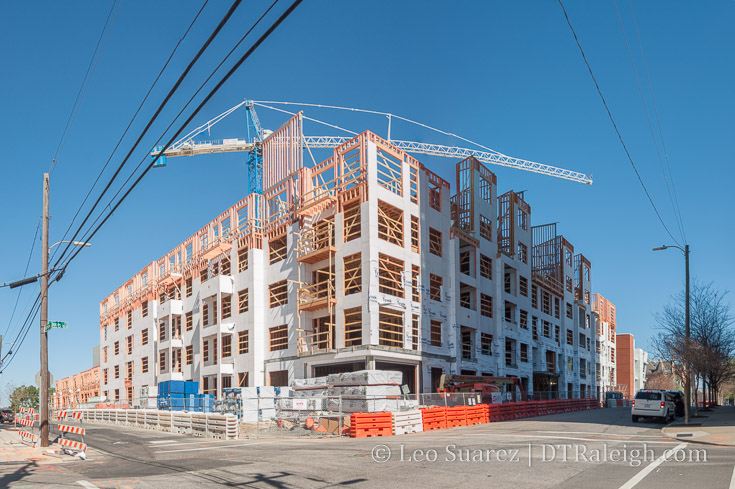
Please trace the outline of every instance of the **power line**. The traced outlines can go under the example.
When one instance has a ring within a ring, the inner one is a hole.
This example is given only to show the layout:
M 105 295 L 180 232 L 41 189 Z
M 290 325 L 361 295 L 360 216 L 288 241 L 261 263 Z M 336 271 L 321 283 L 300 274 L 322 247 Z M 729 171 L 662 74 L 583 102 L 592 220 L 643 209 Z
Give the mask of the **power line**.
M 49 172 L 53 172 L 57 163 L 59 154 L 62 148 L 72 124 L 76 116 L 77 109 L 83 100 L 88 87 L 87 80 L 94 72 L 104 49 L 103 38 L 106 40 L 105 32 L 109 33 L 108 26 L 112 27 L 110 20 L 117 4 L 118 8 L 112 21 L 114 23 L 122 3 L 118 4 L 117 0 L 114 0 L 107 17 L 88 65 L 83 79 L 78 91 L 72 108 L 53 157 Z M 98 50 L 100 54 L 97 56 Z M 99 48 L 102 44 L 102 49 Z
M 613 1 L 619 24 L 634 77 L 652 139 L 668 196 L 676 222 L 678 228 L 682 238 L 685 242 L 684 234 L 679 215 L 672 196 L 671 187 L 665 171 L 658 142 L 656 138 L 651 120 L 645 98 L 640 82 L 628 41 L 627 36 L 616 0 Z
M 203 53 L 214 40 L 242 2 L 242 0 L 235 0 L 228 11 L 184 70 L 168 93 L 131 148 L 103 190 L 71 239 L 71 241 L 76 240 L 78 234 L 94 211 L 121 171 L 138 145 L 181 84 Z M 55 263 L 58 264 L 72 245 L 69 242 Z
M 604 96 L 583 50 L 577 35 L 572 25 L 566 10 L 561 0 L 558 0 L 570 29 L 581 54 L 585 64 L 592 79 L 610 120 L 627 157 L 635 173 L 637 178 L 645 193 L 654 211 L 660 222 L 670 237 L 676 244 L 681 246 L 678 240 L 676 240 L 666 225 L 645 185 L 625 143 L 614 119 Z
M 40 219 L 33 238 L 33 239 L 31 248 L 25 269 L 23 276 L 26 277 L 27 275 L 30 263 L 33 253 L 40 228 Z M 14 318 L 19 301 L 22 294 L 23 288 L 21 287 L 18 291 L 18 295 L 17 295 L 13 310 L 4 334 L 6 337 Z
M 39 292 L 33 305 L 21 328 L 16 336 L 15 341 L 11 344 L 11 348 L 0 361 L 0 374 L 4 372 L 7 367 L 12 363 L 12 361 L 17 355 L 34 321 L 40 310 L 41 304 L 41 293 Z M 5 360 L 12 353 L 11 357 L 6 364 Z M 24 327 L 26 331 L 22 331 Z M 22 339 L 21 334 L 23 334 Z
M 208 94 L 169 140 L 161 151 L 151 162 L 133 184 L 120 199 L 101 222 L 89 236 L 89 240 L 95 235 L 132 191 L 139 183 L 158 160 L 163 152 L 171 145 L 191 121 L 239 68 L 260 46 L 290 15 L 304 0 L 295 0 L 263 34 L 258 39 L 248 50 L 230 69 Z M 67 261 L 62 268 L 65 269 L 72 260 L 78 255 L 80 250 L 76 250 Z
M 277 4 L 280 0 L 274 0 L 271 4 L 251 26 L 227 54 L 211 72 L 208 77 L 204 80 L 163 132 L 153 146 L 157 147 L 164 136 L 174 125 L 186 109 L 211 79 L 250 34 Z M 105 207 L 109 210 L 110 206 L 134 176 L 148 158 L 148 155 L 141 160 L 133 171 L 118 189 Z M 105 212 L 101 212 L 92 223 L 87 231 L 87 233 L 80 238 L 84 241 L 88 241 L 92 237 L 88 234 L 100 220 L 103 216 Z
M 65 239 L 94 189 L 107 168 L 113 157 L 141 110 L 148 98 L 183 41 L 187 36 L 193 26 L 208 3 L 209 0 L 205 1 L 172 51 L 148 90 L 118 141 L 97 177 L 77 210 L 61 240 Z M 52 254 L 51 261 L 53 261 L 58 249 Z
M 668 171 L 677 211 L 683 237 L 685 244 L 687 240 L 677 195 L 676 188 L 670 166 L 668 152 L 666 148 L 662 129 L 649 73 L 647 66 L 647 62 L 639 32 L 636 18 L 631 0 L 629 0 L 629 5 L 638 43 L 642 58 L 643 63 L 654 113 L 657 124 L 665 159 L 667 165 Z

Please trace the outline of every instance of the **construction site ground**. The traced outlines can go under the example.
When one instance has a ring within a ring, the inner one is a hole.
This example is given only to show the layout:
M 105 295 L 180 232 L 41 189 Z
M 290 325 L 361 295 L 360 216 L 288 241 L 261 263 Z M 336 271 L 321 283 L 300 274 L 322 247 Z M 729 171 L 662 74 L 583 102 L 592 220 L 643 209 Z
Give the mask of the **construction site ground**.
M 735 461 L 735 448 L 700 444 L 671 439 L 663 432 L 664 424 L 656 422 L 632 423 L 629 409 L 598 409 L 577 412 L 398 436 L 373 438 L 319 438 L 309 437 L 244 439 L 224 441 L 107 425 L 87 425 L 85 440 L 91 447 L 90 460 L 71 463 L 42 465 L 31 460 L 21 465 L 0 465 L 0 487 L 97 488 L 172 488 L 232 487 L 265 488 L 400 487 L 404 488 L 456 487 L 459 482 L 468 487 L 561 487 L 608 488 L 631 487 L 664 488 L 693 486 L 731 488 Z M 632 450 L 651 450 L 648 458 L 639 464 L 631 463 Z M 726 408 L 717 408 L 723 423 L 735 412 Z M 603 460 L 590 460 L 595 450 L 606 454 Z M 678 453 L 685 455 L 683 462 L 674 460 Z M 568 447 L 565 459 L 561 451 L 564 446 Z M 610 457 L 616 448 L 619 457 Z

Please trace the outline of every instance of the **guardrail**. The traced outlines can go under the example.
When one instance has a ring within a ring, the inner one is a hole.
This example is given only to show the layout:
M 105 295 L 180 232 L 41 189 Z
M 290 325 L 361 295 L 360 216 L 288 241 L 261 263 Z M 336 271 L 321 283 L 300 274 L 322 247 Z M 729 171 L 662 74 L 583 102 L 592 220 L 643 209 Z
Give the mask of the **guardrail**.
M 111 409 L 84 409 L 79 411 L 87 422 L 102 423 L 175 433 L 226 440 L 239 438 L 239 424 L 236 416 L 231 414 L 203 413 L 174 411 Z

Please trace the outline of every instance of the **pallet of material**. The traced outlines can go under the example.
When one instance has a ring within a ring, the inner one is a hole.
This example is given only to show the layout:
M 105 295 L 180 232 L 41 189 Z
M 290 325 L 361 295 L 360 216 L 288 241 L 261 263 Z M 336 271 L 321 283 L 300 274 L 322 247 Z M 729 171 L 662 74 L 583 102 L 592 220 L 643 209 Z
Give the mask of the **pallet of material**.
M 331 374 L 327 376 L 327 383 L 332 386 L 345 386 L 368 385 L 382 385 L 391 384 L 400 386 L 403 380 L 402 373 L 398 371 L 376 370 L 362 370 L 364 371 L 349 372 L 337 374 Z
M 400 386 L 396 385 L 357 385 L 353 386 L 333 386 L 328 388 L 327 393 L 328 397 L 336 397 L 340 396 L 347 397 L 358 397 L 367 396 L 367 398 L 388 397 L 397 397 L 402 395 Z

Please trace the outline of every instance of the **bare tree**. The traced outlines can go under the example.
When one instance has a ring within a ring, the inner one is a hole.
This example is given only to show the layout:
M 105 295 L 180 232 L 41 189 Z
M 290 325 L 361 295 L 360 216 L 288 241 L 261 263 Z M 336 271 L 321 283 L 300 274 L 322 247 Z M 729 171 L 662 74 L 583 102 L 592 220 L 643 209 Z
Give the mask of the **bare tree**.
M 723 383 L 735 375 L 733 360 L 735 356 L 735 330 L 732 326 L 735 322 L 727 297 L 727 292 L 716 289 L 712 283 L 704 284 L 694 281 L 691 288 L 690 299 L 690 341 L 686 342 L 685 329 L 685 301 L 683 292 L 671 297 L 661 312 L 655 315 L 658 331 L 653 340 L 654 347 L 660 358 L 671 361 L 673 370 L 686 389 L 689 381 L 694 380 L 692 387 L 696 387 L 702 382 L 705 406 L 708 396 L 717 397 Z M 695 398 L 694 405 L 698 405 L 697 390 L 693 389 Z M 687 376 L 687 365 L 690 371 Z

